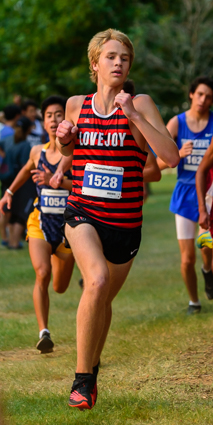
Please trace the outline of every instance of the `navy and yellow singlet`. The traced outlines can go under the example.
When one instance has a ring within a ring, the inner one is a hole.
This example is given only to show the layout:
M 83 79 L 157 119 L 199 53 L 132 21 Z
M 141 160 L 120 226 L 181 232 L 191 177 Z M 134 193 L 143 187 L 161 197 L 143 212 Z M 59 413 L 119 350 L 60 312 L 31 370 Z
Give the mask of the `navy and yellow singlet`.
M 69 193 L 69 191 L 62 188 L 54 189 L 47 185 L 40 185 L 36 182 L 37 197 L 34 203 L 34 210 L 30 215 L 28 219 L 27 226 L 28 231 L 27 236 L 46 240 L 51 244 L 53 253 L 55 252 L 58 247 L 64 240 L 61 230 L 61 227 L 63 223 L 63 215 Z M 49 146 L 49 142 L 43 146 L 38 164 L 37 169 L 44 171 L 43 164 L 54 174 L 60 161 L 54 165 L 48 162 L 46 156 L 46 152 Z M 73 179 L 70 170 L 63 174 L 69 179 Z M 68 251 L 66 248 L 64 252 Z

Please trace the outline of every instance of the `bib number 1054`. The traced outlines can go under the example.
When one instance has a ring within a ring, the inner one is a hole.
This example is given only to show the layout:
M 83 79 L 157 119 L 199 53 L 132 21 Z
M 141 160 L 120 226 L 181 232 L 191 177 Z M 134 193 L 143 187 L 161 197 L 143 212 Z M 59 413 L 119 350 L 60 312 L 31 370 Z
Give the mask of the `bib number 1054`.
M 69 191 L 67 190 L 62 190 L 48 189 L 42 188 L 41 192 L 41 196 L 40 200 L 41 204 L 41 210 L 43 213 L 56 214 L 63 214 L 65 207 L 66 207 L 67 199 L 69 195 Z

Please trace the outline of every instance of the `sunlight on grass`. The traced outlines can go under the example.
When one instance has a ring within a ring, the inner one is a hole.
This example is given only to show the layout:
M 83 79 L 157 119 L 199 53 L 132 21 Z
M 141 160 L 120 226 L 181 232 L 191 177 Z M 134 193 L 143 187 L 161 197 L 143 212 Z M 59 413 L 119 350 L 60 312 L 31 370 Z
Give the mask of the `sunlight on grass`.
M 204 286 L 200 269 L 201 265 L 200 253 L 197 252 L 197 269 L 200 299 L 202 303 L 202 313 L 194 317 L 186 317 L 188 299 L 180 273 L 180 258 L 175 233 L 174 216 L 168 211 L 171 192 L 175 182 L 175 175 L 165 175 L 160 183 L 152 185 L 152 194 L 144 207 L 144 224 L 142 245 L 126 282 L 113 304 L 113 319 L 107 342 L 102 355 L 98 386 L 99 393 L 97 404 L 92 411 L 79 412 L 68 407 L 67 403 L 76 365 L 75 317 L 81 291 L 78 285 L 80 274 L 76 266 L 67 294 L 59 295 L 50 288 L 50 331 L 56 346 L 54 352 L 43 356 L 39 355 L 35 347 L 38 337 L 38 329 L 33 307 L 32 296 L 34 276 L 26 245 L 24 250 L 14 254 L 1 249 L 0 263 L 2 278 L 0 282 L 0 381 L 2 409 L 9 425 L 64 425 L 68 424 L 77 425 L 91 424 L 98 425 L 212 425 L 213 397 L 212 371 L 213 365 L 212 323 L 213 304 L 204 298 Z

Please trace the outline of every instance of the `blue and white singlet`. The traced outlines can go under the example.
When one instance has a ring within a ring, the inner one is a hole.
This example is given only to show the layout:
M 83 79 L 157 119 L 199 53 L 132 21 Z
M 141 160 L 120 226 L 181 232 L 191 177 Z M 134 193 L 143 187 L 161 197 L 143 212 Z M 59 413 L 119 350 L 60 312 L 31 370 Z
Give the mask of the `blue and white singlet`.
M 192 132 L 188 127 L 186 121 L 186 113 L 178 114 L 178 131 L 177 144 L 179 151 L 185 143 L 189 141 L 193 141 L 193 147 L 192 154 L 184 158 L 182 158 L 178 166 L 177 181 L 175 188 L 172 195 L 170 206 L 170 211 L 176 214 L 178 214 L 195 222 L 197 222 L 199 217 L 197 196 L 195 182 L 195 178 L 198 167 L 206 151 L 210 144 L 213 134 L 213 113 L 210 112 L 209 120 L 207 126 L 201 131 L 197 133 Z

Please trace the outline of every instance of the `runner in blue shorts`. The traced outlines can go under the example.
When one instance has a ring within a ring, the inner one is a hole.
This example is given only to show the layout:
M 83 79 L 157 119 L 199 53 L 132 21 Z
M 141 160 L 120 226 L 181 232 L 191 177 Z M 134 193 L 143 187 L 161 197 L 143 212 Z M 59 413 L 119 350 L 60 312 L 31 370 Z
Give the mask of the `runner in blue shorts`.
M 206 77 L 199 77 L 191 83 L 189 91 L 189 97 L 191 104 L 190 109 L 185 112 L 173 117 L 168 123 L 167 127 L 171 135 L 176 141 L 180 154 L 181 160 L 178 166 L 177 184 L 172 195 L 170 206 L 170 211 L 175 214 L 177 237 L 181 255 L 181 271 L 183 279 L 187 288 L 190 300 L 187 312 L 189 314 L 199 313 L 201 309 L 201 304 L 198 297 L 197 284 L 197 278 L 195 268 L 195 238 L 197 225 L 199 216 L 197 195 L 195 184 L 195 176 L 199 165 L 211 141 L 213 133 L 213 114 L 210 110 L 213 100 L 213 80 Z M 205 281 L 205 285 L 213 287 L 213 277 L 211 269 L 211 249 L 205 247 L 201 250 L 203 262 L 202 271 Z M 168 167 L 158 158 L 158 163 L 161 170 Z M 206 231 L 200 228 L 199 233 Z

